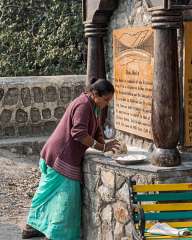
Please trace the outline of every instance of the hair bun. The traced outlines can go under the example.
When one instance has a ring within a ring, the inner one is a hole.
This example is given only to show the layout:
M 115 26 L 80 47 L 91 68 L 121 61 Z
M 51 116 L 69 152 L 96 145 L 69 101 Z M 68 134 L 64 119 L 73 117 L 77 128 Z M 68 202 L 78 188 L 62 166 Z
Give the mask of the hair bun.
M 92 78 L 91 79 L 90 83 L 93 84 L 98 80 L 98 79 L 94 77 Z

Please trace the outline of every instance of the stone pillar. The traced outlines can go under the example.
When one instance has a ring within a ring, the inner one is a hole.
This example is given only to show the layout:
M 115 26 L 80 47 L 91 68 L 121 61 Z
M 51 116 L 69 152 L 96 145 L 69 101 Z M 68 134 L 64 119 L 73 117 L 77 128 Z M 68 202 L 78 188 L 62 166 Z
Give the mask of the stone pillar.
M 85 35 L 88 39 L 88 45 L 87 64 L 87 78 L 86 85 L 90 84 L 92 78 L 106 78 L 105 65 L 104 47 L 103 38 L 106 32 L 106 25 L 102 24 L 89 23 L 85 23 Z
M 105 62 L 104 45 L 103 38 L 106 32 L 106 26 L 105 24 L 85 23 L 85 35 L 88 39 L 88 44 L 87 65 L 87 74 L 86 85 L 88 85 L 92 83 L 92 81 L 91 83 L 92 78 L 101 78 L 106 79 Z M 102 110 L 101 121 L 101 125 L 103 126 L 107 117 L 108 108 L 106 106 L 106 108 Z
M 180 155 L 177 149 L 177 147 L 179 136 L 179 88 L 178 63 L 177 29 L 182 25 L 182 17 L 181 12 L 172 10 L 159 10 L 152 12 L 152 25 L 155 30 L 154 55 L 154 77 L 152 101 L 152 129 L 154 141 L 156 147 L 151 156 L 152 164 L 159 166 L 175 166 L 180 164 Z
M 118 5 L 118 1 L 114 0 L 82 0 L 83 6 L 83 15 L 85 30 L 85 35 L 88 39 L 88 44 L 87 67 L 87 76 L 86 85 L 90 84 L 92 78 L 106 78 L 104 48 L 103 38 L 106 32 L 109 19 L 117 5 Z M 103 126 L 107 117 L 107 107 L 102 112 L 101 123 Z

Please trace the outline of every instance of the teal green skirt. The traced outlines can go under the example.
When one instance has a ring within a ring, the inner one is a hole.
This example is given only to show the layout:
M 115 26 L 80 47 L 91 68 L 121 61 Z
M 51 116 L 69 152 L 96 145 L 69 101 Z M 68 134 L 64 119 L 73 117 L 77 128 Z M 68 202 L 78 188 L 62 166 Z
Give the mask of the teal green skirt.
M 46 165 L 45 161 L 41 158 L 40 163 L 41 177 L 40 181 L 39 186 L 32 200 L 31 206 L 28 217 L 28 224 L 46 235 L 46 237 L 52 240 L 80 240 L 81 214 L 81 203 L 80 182 L 75 180 L 70 179 L 60 174 L 53 169 Z

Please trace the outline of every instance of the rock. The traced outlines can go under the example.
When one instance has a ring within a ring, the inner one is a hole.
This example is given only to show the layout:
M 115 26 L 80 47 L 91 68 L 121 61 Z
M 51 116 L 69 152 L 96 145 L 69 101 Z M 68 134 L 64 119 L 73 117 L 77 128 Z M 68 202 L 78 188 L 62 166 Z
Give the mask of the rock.
M 115 226 L 114 233 L 114 239 L 117 240 L 121 240 L 121 239 L 124 235 L 124 225 L 118 222 L 117 222 Z
M 132 226 L 130 222 L 129 223 L 125 225 L 125 233 L 127 237 L 131 238 L 132 228 Z
M 117 201 L 117 202 L 113 204 L 114 216 L 117 222 L 125 224 L 126 223 L 127 223 L 130 218 L 130 216 L 129 216 L 127 208 L 127 204 L 124 203 L 120 201 Z
M 125 177 L 120 175 L 116 175 L 116 190 L 118 190 L 126 180 L 126 178 Z
M 107 224 L 105 221 L 102 225 L 102 240 L 112 240 L 113 238 L 113 233 L 111 224 Z
M 16 148 L 12 148 L 9 150 L 13 153 L 16 153 L 17 152 Z
M 109 188 L 114 189 L 115 185 L 115 174 L 113 172 L 109 171 L 101 171 L 101 179 L 104 186 Z
M 101 215 L 101 219 L 109 224 L 111 223 L 112 219 L 112 209 L 111 205 L 107 205 L 102 211 Z
M 125 183 L 119 190 L 116 194 L 116 196 L 118 199 L 127 203 L 129 203 L 129 188 L 127 183 Z
M 115 200 L 114 197 L 114 190 L 106 187 L 103 185 L 101 185 L 97 190 L 100 195 L 101 199 L 105 202 L 111 202 Z

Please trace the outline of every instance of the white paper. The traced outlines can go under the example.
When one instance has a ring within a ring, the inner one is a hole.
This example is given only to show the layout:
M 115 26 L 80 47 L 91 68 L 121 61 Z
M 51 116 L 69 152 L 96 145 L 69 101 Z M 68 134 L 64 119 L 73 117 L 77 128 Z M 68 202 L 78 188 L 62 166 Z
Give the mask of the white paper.
M 149 228 L 147 232 L 148 232 L 152 234 L 166 235 L 177 236 L 186 236 L 191 234 L 189 230 L 187 228 L 179 229 L 174 228 L 170 226 L 166 223 L 158 223 L 154 224 L 150 229 Z

